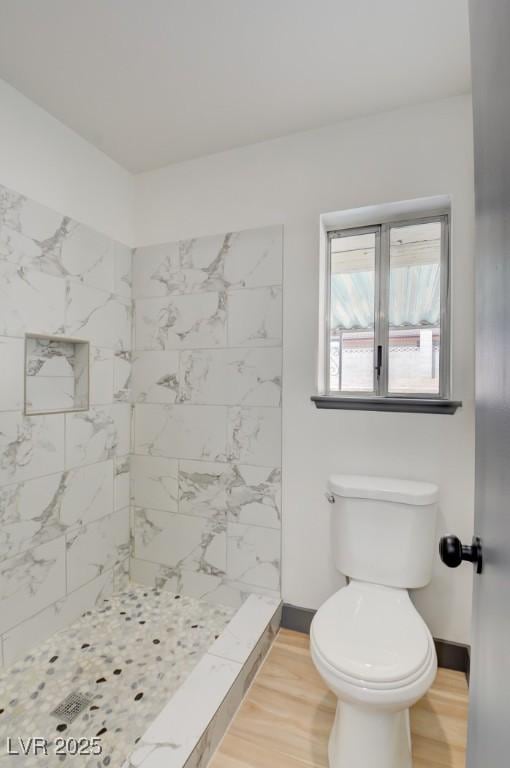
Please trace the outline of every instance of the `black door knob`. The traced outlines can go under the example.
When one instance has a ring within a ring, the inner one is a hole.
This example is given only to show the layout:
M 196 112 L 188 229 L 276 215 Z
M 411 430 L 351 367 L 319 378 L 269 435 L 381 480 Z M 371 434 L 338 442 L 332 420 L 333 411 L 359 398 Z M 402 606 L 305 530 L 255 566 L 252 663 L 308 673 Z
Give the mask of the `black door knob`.
M 454 568 L 459 566 L 462 561 L 472 562 L 476 567 L 476 571 L 479 575 L 482 571 L 483 561 L 481 541 L 478 537 L 473 537 L 472 546 L 466 546 L 462 544 L 458 537 L 451 535 L 440 538 L 439 547 L 439 552 L 442 562 L 449 567 Z

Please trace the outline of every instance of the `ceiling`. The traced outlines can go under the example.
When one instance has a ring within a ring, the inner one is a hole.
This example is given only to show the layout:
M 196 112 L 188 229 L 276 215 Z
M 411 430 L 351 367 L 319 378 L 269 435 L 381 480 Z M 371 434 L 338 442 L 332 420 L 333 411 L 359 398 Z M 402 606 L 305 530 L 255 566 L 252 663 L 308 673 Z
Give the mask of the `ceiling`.
M 470 75 L 467 0 L 22 0 L 0 0 L 0 77 L 129 170 L 137 172 L 363 115 L 470 91 Z

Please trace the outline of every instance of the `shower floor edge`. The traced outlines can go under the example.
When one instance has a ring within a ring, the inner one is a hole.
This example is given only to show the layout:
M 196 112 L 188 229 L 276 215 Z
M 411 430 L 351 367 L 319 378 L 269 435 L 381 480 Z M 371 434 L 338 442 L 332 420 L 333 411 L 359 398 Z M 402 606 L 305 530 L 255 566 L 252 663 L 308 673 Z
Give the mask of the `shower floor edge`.
M 196 768 L 207 765 L 243 698 L 255 674 L 272 643 L 281 622 L 281 601 L 269 596 L 252 594 L 246 600 L 227 625 L 219 637 L 191 672 L 150 726 L 146 730 L 136 748 L 123 764 L 121 768 Z

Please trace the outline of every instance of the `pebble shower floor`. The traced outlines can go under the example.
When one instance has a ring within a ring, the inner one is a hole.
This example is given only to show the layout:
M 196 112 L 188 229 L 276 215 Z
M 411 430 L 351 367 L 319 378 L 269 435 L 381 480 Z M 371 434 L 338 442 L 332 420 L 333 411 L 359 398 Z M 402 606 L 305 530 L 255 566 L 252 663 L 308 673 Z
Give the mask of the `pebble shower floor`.
M 49 766 L 66 764 L 89 768 L 119 768 L 130 753 L 145 730 L 231 619 L 235 609 L 206 603 L 196 599 L 150 588 L 134 587 L 105 601 L 100 607 L 86 613 L 76 622 L 47 641 L 0 675 L 0 766 Z M 84 711 L 69 724 L 51 713 L 73 691 L 91 699 Z M 75 748 L 74 739 L 98 739 L 102 751 L 99 755 L 70 755 Z M 48 756 L 32 754 L 36 743 L 29 743 L 30 737 L 40 737 L 46 741 Z M 62 755 L 54 754 L 61 743 L 65 744 Z M 31 755 L 21 753 L 28 744 Z M 20 755 L 8 754 L 9 746 Z

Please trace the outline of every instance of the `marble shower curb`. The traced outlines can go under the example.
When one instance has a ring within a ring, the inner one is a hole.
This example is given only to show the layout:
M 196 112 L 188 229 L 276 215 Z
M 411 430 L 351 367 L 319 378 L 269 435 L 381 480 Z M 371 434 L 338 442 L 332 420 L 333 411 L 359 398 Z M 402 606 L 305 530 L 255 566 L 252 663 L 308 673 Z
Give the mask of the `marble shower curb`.
M 264 595 L 250 595 L 209 650 L 193 670 L 144 734 L 137 747 L 123 764 L 122 768 L 205 768 L 220 741 L 243 698 L 272 642 L 281 622 L 281 601 Z

